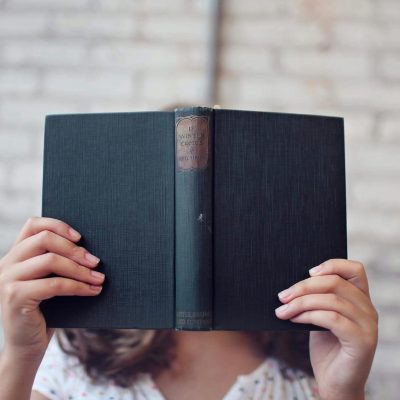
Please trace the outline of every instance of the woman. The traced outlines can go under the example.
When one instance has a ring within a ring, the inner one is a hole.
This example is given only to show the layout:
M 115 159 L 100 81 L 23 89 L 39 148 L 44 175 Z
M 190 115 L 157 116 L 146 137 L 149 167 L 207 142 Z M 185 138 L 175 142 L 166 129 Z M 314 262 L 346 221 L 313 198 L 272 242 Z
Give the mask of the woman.
M 277 317 L 295 322 L 317 324 L 329 330 L 310 332 L 310 359 L 319 393 L 312 393 L 313 380 L 306 377 L 300 368 L 293 368 L 277 352 L 268 354 L 268 343 L 274 343 L 269 333 L 232 331 L 214 332 L 119 332 L 66 331 L 60 338 L 61 348 L 53 341 L 46 354 L 54 330 L 48 329 L 38 306 L 42 300 L 59 295 L 80 295 L 95 296 L 100 293 L 104 276 L 93 271 L 99 260 L 77 244 L 81 235 L 63 222 L 55 219 L 35 217 L 27 221 L 10 250 L 0 261 L 0 297 L 3 319 L 5 344 L 0 360 L 0 399 L 41 400 L 66 398 L 73 400 L 80 398 L 137 399 L 279 399 L 321 398 L 325 400 L 364 400 L 365 384 L 373 361 L 378 335 L 378 315 L 370 299 L 366 273 L 361 263 L 342 259 L 328 260 L 310 272 L 311 277 L 295 284 L 278 297 L 288 308 L 276 309 Z M 59 276 L 48 277 L 51 272 Z

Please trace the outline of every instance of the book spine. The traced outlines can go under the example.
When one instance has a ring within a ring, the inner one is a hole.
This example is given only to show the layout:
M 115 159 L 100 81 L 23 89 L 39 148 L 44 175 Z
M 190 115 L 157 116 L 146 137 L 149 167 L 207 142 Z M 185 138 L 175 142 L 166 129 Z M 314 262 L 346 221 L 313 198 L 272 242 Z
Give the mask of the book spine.
M 175 279 L 175 330 L 211 330 L 213 326 L 213 295 L 212 246 L 213 160 L 213 109 L 205 107 L 175 108 Z

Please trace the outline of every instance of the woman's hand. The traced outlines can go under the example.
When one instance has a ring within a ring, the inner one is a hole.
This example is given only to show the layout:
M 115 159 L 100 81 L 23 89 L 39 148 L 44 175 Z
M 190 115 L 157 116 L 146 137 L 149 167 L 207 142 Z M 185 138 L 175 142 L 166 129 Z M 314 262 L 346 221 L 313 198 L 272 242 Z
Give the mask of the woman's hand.
M 311 277 L 293 285 L 288 292 L 284 291 L 279 294 L 279 298 L 287 307 L 282 306 L 276 309 L 276 313 L 279 318 L 301 323 L 311 323 L 328 329 L 330 331 L 310 331 L 310 358 L 321 397 L 325 400 L 364 400 L 365 384 L 370 371 L 377 344 L 378 334 L 378 314 L 371 301 L 366 273 L 362 263 L 343 259 L 331 259 L 322 263 L 318 268 L 309 270 Z
M 39 305 L 42 300 L 61 295 L 95 296 L 100 293 L 104 275 L 92 270 L 99 262 L 98 258 L 90 254 L 82 247 L 76 245 L 81 235 L 64 222 L 51 218 L 33 217 L 27 221 L 10 250 L 0 261 L 0 300 L 4 331 L 4 345 L 3 358 L 25 361 L 36 362 L 42 358 L 54 330 L 47 329 L 44 317 L 40 310 Z M 58 276 L 49 277 L 50 273 Z

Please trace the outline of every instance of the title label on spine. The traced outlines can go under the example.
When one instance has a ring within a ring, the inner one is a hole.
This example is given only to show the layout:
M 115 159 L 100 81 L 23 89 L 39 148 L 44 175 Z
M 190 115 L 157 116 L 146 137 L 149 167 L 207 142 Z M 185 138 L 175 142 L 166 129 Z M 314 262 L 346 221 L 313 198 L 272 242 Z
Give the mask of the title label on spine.
M 180 118 L 176 122 L 176 158 L 178 171 L 186 171 L 206 168 L 208 163 L 209 135 L 209 116 L 192 116 L 194 115 Z

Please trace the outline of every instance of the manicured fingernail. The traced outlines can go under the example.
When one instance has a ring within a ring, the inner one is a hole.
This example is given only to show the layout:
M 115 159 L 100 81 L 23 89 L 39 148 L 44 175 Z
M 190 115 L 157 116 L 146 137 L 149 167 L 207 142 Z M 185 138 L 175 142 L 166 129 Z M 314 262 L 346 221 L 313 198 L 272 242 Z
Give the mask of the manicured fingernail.
M 289 306 L 289 304 L 285 304 L 275 309 L 276 314 L 277 313 L 281 313 L 286 310 Z
M 278 297 L 281 299 L 288 297 L 293 291 L 293 290 L 290 286 L 290 288 L 284 290 L 279 293 L 278 292 Z
M 317 265 L 319 266 L 314 267 L 309 270 L 309 274 L 313 274 L 318 273 L 321 269 L 321 265 Z
M 90 285 L 90 289 L 95 292 L 100 292 L 102 290 L 102 286 L 100 286 Z
M 86 258 L 89 262 L 97 264 L 100 260 L 99 258 L 87 252 L 85 255 Z
M 70 236 L 74 239 L 79 239 L 81 236 L 81 234 L 72 228 L 69 228 L 69 232 Z
M 97 271 L 91 270 L 90 269 L 90 274 L 94 277 L 99 280 L 103 280 L 105 276 L 103 273 Z

